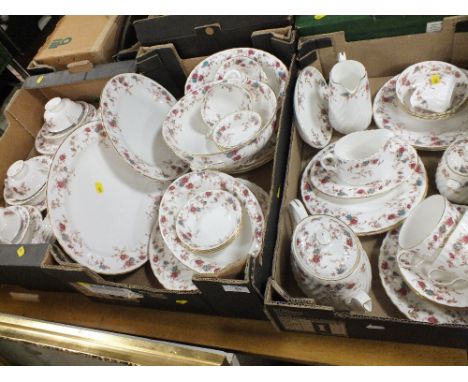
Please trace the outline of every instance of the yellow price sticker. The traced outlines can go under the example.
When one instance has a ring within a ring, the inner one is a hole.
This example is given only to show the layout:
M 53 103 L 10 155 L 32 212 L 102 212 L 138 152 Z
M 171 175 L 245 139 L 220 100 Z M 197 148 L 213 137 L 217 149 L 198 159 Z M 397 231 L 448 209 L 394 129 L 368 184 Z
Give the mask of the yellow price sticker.
M 44 79 L 44 75 L 40 75 L 36 80 L 36 84 L 40 84 L 43 80 Z
M 16 252 L 18 257 L 23 257 L 25 254 L 26 253 L 25 250 L 24 246 L 22 246 L 18 248 Z
M 435 74 L 431 75 L 431 83 L 434 85 L 440 83 L 441 79 L 441 76 L 438 74 Z
M 176 303 L 179 304 L 183 305 L 189 302 L 187 301 L 189 300 L 176 300 Z
M 316 20 L 320 20 L 326 17 L 326 15 L 315 15 L 314 18 Z
M 95 188 L 97 192 L 97 193 L 102 194 L 104 192 L 103 185 L 101 182 L 97 181 L 96 183 L 95 181 Z

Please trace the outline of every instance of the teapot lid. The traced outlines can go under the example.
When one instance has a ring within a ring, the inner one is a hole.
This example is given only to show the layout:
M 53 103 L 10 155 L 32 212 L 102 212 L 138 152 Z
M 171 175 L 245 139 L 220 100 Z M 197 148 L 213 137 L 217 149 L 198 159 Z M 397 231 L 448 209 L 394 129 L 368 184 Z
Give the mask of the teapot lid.
M 468 176 L 468 147 L 467 149 L 468 142 L 468 138 L 463 138 L 455 142 L 447 149 L 446 154 L 446 160 L 448 165 L 450 169 L 458 173 L 463 176 Z
M 362 252 L 359 240 L 352 230 L 342 222 L 334 217 L 323 215 L 310 216 L 299 223 L 294 232 L 292 244 L 293 255 L 298 259 L 309 272 L 316 277 L 329 280 L 337 280 L 345 277 L 351 273 L 359 263 L 360 256 Z

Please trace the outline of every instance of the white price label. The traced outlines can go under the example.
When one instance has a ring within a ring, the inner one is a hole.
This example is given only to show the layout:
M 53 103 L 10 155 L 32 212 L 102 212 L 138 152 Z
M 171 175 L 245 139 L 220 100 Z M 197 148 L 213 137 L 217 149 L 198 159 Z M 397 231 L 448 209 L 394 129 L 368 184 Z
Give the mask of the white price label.
M 428 22 L 426 26 L 426 33 L 439 32 L 442 30 L 442 25 L 443 25 L 442 21 L 436 21 L 434 22 Z
M 244 286 L 230 285 L 223 285 L 224 290 L 227 292 L 237 292 L 246 293 L 250 293 L 249 289 L 248 288 Z

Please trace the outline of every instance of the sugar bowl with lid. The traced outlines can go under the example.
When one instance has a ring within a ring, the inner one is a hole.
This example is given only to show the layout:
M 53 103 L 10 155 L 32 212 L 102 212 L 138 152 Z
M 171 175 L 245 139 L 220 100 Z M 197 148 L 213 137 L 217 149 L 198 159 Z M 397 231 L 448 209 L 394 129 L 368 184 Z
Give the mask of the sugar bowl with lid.
M 372 302 L 369 292 L 371 285 L 371 268 L 368 258 L 357 237 L 349 227 L 334 217 L 323 215 L 315 215 L 309 216 L 301 202 L 296 199 L 289 203 L 289 212 L 293 223 L 295 227 L 291 245 L 291 262 L 293 273 L 298 285 L 305 294 L 314 299 L 317 304 L 332 306 L 336 309 L 343 310 L 372 311 Z

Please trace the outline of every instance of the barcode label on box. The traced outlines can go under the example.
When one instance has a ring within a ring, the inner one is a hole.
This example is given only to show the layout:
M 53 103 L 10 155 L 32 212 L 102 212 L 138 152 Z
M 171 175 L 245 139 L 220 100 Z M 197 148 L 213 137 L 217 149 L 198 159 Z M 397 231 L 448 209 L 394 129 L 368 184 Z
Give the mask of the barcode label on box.
M 223 285 L 224 291 L 229 292 L 237 292 L 246 293 L 250 293 L 249 289 L 248 288 L 244 286 L 230 285 Z
M 442 25 L 443 25 L 442 21 L 435 21 L 433 22 L 428 22 L 426 26 L 426 31 L 427 33 L 436 32 L 440 32 L 442 29 Z
M 144 296 L 140 294 L 125 288 L 121 288 L 117 287 L 107 286 L 96 284 L 92 284 L 84 282 L 79 282 L 75 284 L 77 284 L 82 288 L 84 288 L 90 292 L 97 295 L 104 295 L 112 297 L 116 297 L 130 299 L 134 299 L 143 298 Z

